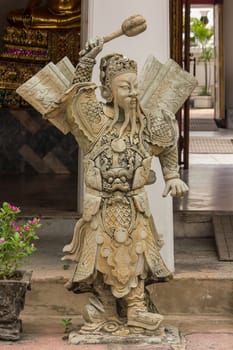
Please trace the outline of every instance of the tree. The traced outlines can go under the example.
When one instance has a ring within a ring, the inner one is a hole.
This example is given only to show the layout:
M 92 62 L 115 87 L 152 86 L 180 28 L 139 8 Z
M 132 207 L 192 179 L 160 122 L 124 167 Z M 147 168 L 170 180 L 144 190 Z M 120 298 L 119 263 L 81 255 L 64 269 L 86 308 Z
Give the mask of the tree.
M 205 80 L 205 84 L 203 88 L 202 95 L 210 95 L 210 62 L 211 60 L 214 56 L 214 46 L 213 42 L 214 30 L 213 26 L 209 28 L 207 27 L 207 23 L 197 18 L 191 18 L 190 21 L 190 40 L 191 46 L 199 46 L 201 49 L 201 55 L 199 58 L 204 64 Z

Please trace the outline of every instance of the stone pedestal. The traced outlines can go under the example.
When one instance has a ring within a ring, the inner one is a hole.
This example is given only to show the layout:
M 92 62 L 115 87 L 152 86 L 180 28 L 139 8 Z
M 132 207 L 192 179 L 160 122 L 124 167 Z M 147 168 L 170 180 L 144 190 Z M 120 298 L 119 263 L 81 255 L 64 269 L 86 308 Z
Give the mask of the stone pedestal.
M 137 334 L 135 329 L 135 334 L 130 334 L 130 331 L 126 328 L 117 331 L 115 335 L 109 334 L 94 333 L 92 334 L 80 334 L 78 330 L 72 331 L 69 336 L 69 343 L 77 345 L 78 344 L 156 344 L 165 345 L 172 344 L 176 345 L 181 343 L 181 341 L 178 329 L 174 327 L 170 327 L 164 328 L 159 329 L 155 332 L 148 335 Z
M 22 330 L 22 324 L 19 318 L 20 313 L 24 307 L 26 291 L 30 288 L 30 281 L 32 272 L 19 271 L 19 278 L 7 280 L 0 280 L 0 340 L 17 340 L 20 338 L 20 334 Z

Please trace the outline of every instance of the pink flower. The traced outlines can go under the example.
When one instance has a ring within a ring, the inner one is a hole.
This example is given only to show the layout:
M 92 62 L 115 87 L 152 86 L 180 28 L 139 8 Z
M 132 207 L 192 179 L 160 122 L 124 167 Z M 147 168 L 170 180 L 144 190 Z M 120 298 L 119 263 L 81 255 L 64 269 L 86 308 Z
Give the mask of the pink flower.
M 9 204 L 9 209 L 14 210 L 12 211 L 18 212 L 20 210 L 19 207 L 17 207 L 13 205 Z
M 6 242 L 4 238 L 0 238 L 0 243 L 5 243 Z
M 16 231 L 20 231 L 21 230 L 20 226 L 14 226 L 14 227 Z
M 10 224 L 10 226 L 14 227 L 16 224 L 13 220 Z
M 33 243 L 32 242 L 31 247 L 35 247 L 35 244 Z
M 30 229 L 30 226 L 28 224 L 27 227 L 26 225 L 24 229 L 27 231 L 31 230 Z
M 32 225 L 38 224 L 40 222 L 40 218 L 35 218 L 32 220 L 28 222 Z

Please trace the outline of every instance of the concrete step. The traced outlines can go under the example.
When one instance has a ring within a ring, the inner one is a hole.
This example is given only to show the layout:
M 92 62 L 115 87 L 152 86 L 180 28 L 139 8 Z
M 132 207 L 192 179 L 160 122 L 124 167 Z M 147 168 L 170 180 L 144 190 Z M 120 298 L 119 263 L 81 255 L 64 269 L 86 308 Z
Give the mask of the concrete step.
M 218 254 L 219 260 L 226 261 L 233 261 L 233 215 L 214 215 L 213 218 L 213 222 L 215 238 Z
M 200 217 L 196 214 L 191 221 L 188 215 L 185 223 L 187 231 L 191 232 L 189 226 L 193 226 L 193 232 L 189 237 L 179 236 L 175 238 L 175 270 L 174 279 L 169 282 L 155 284 L 149 287 L 152 298 L 160 313 L 166 315 L 209 315 L 215 317 L 231 317 L 233 313 L 232 304 L 233 276 L 233 263 L 218 261 L 213 234 L 206 234 L 205 228 L 201 229 L 203 234 L 197 238 L 193 233 L 198 224 L 199 229 L 202 224 L 209 230 L 210 226 L 209 215 L 203 215 L 201 222 L 197 222 Z M 24 316 L 56 317 L 62 319 L 75 317 L 81 320 L 82 309 L 88 301 L 89 294 L 81 294 L 77 295 L 67 291 L 64 286 L 73 273 L 74 265 L 68 265 L 61 261 L 62 249 L 71 239 L 76 218 L 55 219 L 42 218 L 43 224 L 39 232 L 40 239 L 37 243 L 37 250 L 30 258 L 24 268 L 33 270 L 32 283 L 32 290 L 27 295 Z
M 178 210 L 174 212 L 173 216 L 174 220 L 174 234 L 175 238 L 201 238 L 212 237 L 216 236 L 215 231 L 216 224 L 220 230 L 220 235 L 219 239 L 221 239 L 221 234 L 223 238 L 226 232 L 231 234 L 233 229 L 233 211 L 209 211 L 187 210 Z
M 175 211 L 173 216 L 174 220 L 174 234 L 175 238 L 193 238 L 197 237 L 198 238 L 213 237 L 214 235 L 212 218 L 214 214 L 212 211 L 189 211 L 181 210 L 179 211 Z
M 233 279 L 232 273 L 223 275 L 197 271 L 195 272 L 179 273 L 175 274 L 172 281 L 153 285 L 148 288 L 153 301 L 162 315 L 186 315 L 233 316 L 232 301 Z M 50 276 L 39 277 L 35 272 L 33 278 L 32 289 L 27 295 L 26 303 L 24 313 L 29 316 L 38 315 L 41 317 L 60 317 L 61 320 L 66 318 L 81 317 L 83 307 L 88 303 L 89 293 L 77 295 L 66 290 L 64 286 L 68 276 L 63 276 L 56 271 L 50 271 L 54 275 Z

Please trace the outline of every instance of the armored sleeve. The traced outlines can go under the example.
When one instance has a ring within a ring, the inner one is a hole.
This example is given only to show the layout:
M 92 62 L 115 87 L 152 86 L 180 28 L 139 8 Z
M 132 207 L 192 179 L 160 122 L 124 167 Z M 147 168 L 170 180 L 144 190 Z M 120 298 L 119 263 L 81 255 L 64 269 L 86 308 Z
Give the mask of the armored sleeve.
M 86 57 L 88 56 L 82 56 L 84 57 L 80 58 L 79 62 L 77 65 L 75 72 L 75 77 L 73 81 L 73 84 L 78 83 L 90 82 L 92 78 L 92 74 L 93 68 L 96 62 L 96 60 L 92 58 Z
M 150 142 L 151 146 L 152 154 L 159 157 L 160 162 L 163 174 L 165 181 L 171 179 L 180 177 L 179 173 L 178 160 L 177 142 L 178 134 L 178 128 L 176 120 L 174 114 L 169 111 L 165 110 L 159 110 L 156 116 L 150 113 L 148 114 L 147 121 L 149 127 L 150 133 Z
M 177 145 L 175 144 L 171 146 L 166 148 L 158 155 L 159 157 L 164 178 L 165 181 L 176 178 L 180 177 L 179 173 L 178 158 Z

